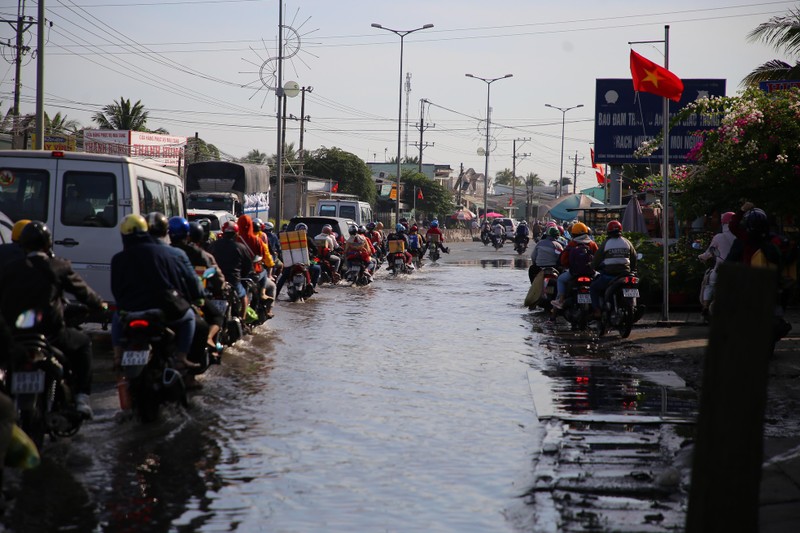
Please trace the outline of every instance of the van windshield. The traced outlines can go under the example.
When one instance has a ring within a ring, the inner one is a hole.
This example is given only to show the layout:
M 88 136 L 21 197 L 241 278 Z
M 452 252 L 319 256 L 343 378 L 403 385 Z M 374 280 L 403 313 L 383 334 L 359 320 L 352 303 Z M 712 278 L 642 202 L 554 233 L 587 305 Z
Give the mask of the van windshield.
M 334 205 L 321 205 L 319 208 L 319 215 L 322 216 L 337 216 L 336 211 L 336 206 Z
M 339 218 L 357 219 L 356 214 L 356 206 L 340 206 Z

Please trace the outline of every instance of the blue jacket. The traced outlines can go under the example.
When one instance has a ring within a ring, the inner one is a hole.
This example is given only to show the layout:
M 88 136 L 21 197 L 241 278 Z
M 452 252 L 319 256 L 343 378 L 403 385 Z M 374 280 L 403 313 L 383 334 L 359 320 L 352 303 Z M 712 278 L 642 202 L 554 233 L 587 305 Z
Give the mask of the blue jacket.
M 174 252 L 180 250 L 158 243 L 148 234 L 123 235 L 123 250 L 113 256 L 111 263 L 111 289 L 118 309 L 137 311 L 152 308 L 161 308 L 165 290 L 176 289 L 189 301 L 195 300 L 199 294 L 199 282 L 193 270 L 188 274 L 184 263 Z

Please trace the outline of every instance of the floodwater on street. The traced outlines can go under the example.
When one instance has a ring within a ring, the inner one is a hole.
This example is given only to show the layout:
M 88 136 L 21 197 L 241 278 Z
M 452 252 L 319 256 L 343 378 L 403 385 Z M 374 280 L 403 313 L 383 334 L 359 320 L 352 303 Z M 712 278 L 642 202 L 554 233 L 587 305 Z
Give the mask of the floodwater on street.
M 256 334 L 226 351 L 223 364 L 203 375 L 204 390 L 192 393 L 189 411 L 167 411 L 162 421 L 148 425 L 120 419 L 116 396 L 109 383 L 93 396 L 95 420 L 83 427 L 78 435 L 46 446 L 44 465 L 15 481 L 23 486 L 4 522 L 15 531 L 69 530 L 102 531 L 529 531 L 531 510 L 520 497 L 531 487 L 532 464 L 541 438 L 529 384 L 530 360 L 539 348 L 522 300 L 528 287 L 526 258 L 512 257 L 510 245 L 497 252 L 478 243 L 453 244 L 453 253 L 409 276 L 392 277 L 382 269 L 370 287 L 324 286 L 307 303 L 278 302 L 275 318 L 259 328 Z

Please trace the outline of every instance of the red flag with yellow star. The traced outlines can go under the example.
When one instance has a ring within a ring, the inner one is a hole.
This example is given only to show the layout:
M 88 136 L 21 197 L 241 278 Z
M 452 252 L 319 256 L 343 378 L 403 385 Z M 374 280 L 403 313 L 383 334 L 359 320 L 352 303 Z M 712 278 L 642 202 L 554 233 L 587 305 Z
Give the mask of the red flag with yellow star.
M 631 49 L 630 56 L 630 67 L 633 80 L 633 85 L 635 90 L 654 94 L 665 97 L 677 102 L 680 100 L 684 87 L 683 82 L 675 74 L 638 54 Z

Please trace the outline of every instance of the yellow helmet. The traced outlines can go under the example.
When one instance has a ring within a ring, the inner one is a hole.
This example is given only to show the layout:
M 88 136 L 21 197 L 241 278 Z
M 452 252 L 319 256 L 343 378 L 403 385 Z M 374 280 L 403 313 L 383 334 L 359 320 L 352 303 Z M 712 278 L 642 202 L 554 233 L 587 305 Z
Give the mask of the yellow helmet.
M 12 231 L 12 242 L 18 242 L 23 229 L 27 224 L 31 222 L 29 219 L 21 219 L 16 222 L 13 226 Z
M 136 214 L 129 214 L 121 221 L 120 230 L 122 235 L 128 235 L 140 232 L 143 233 L 147 233 L 148 229 L 147 221 L 140 215 Z
M 571 235 L 574 236 L 584 235 L 589 233 L 589 229 L 586 225 L 581 222 L 576 222 L 578 223 L 573 224 L 570 230 Z

